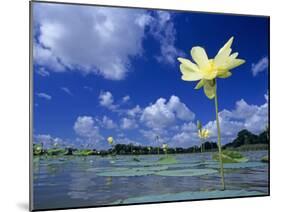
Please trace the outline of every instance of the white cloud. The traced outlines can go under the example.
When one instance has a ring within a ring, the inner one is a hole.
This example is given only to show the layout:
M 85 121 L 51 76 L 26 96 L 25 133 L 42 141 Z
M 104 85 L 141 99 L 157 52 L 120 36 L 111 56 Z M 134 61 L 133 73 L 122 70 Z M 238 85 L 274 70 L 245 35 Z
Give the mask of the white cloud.
M 125 103 L 129 101 L 130 100 L 130 96 L 128 95 L 127 95 L 122 98 L 122 102 Z
M 179 97 L 172 95 L 170 98 L 170 99 L 167 104 L 167 107 L 175 113 L 177 118 L 184 121 L 189 121 L 194 119 L 195 118 L 195 114 L 192 112 L 191 111 L 185 104 L 180 101 Z
M 195 123 L 191 122 L 187 122 L 189 123 L 183 123 L 182 127 L 181 125 L 181 130 L 185 132 L 193 132 L 197 131 L 197 127 Z
M 181 120 L 188 121 L 193 120 L 195 116 L 193 112 L 188 109 L 185 104 L 181 102 L 179 98 L 176 96 L 171 96 L 168 102 L 164 98 L 160 98 L 153 104 L 144 108 L 143 112 L 141 116 L 141 121 L 147 126 L 153 128 L 163 128 L 168 126 L 174 123 L 176 119 L 177 118 Z
M 160 46 L 160 54 L 156 57 L 159 62 L 171 64 L 175 63 L 177 57 L 183 53 L 175 47 L 176 33 L 170 12 L 160 11 L 153 13 L 143 9 L 109 8 L 77 6 L 53 4 L 38 4 L 34 6 L 34 29 L 36 37 L 34 37 L 34 60 L 36 64 L 48 67 L 49 71 L 60 72 L 71 70 L 79 71 L 83 74 L 88 74 L 93 73 L 102 76 L 107 79 L 116 80 L 124 79 L 131 68 L 131 59 L 141 56 L 143 52 L 143 40 L 148 35 L 152 35 Z M 145 34 L 146 30 L 150 33 Z
M 43 144 L 43 148 L 48 148 L 52 147 L 55 143 L 60 145 L 64 145 L 65 141 L 62 139 L 58 137 L 54 137 L 49 134 L 36 134 L 38 135 L 34 135 L 34 141 L 33 141 L 34 143 Z
M 71 96 L 73 95 L 69 88 L 65 87 L 61 87 L 62 92 L 63 91 L 67 94 Z
M 127 110 L 127 115 L 131 117 L 135 117 L 141 114 L 142 110 L 140 106 L 138 105 L 137 104 L 134 108 Z
M 135 140 L 129 138 L 127 137 L 121 136 L 116 138 L 116 142 L 119 144 L 127 144 L 140 145 L 144 145 L 140 143 Z
M 168 130 L 158 129 L 145 129 L 147 130 L 141 129 L 140 132 L 143 137 L 144 137 L 147 142 L 149 142 L 149 145 L 156 146 L 162 146 L 160 145 L 164 143 L 168 143 L 170 142 L 168 132 L 169 132 Z
M 35 72 L 39 75 L 43 77 L 47 77 L 51 74 L 49 72 L 44 69 L 46 68 L 41 67 L 37 69 L 36 70 Z
M 113 120 L 106 116 L 103 116 L 102 121 L 103 126 L 108 129 L 112 129 L 117 127 L 117 126 L 114 122 Z
M 165 11 L 158 11 L 156 12 L 156 16 L 151 23 L 150 27 L 151 26 L 150 30 L 152 34 L 155 38 L 157 40 L 160 42 L 160 47 L 161 55 L 160 55 L 156 57 L 159 62 L 165 62 L 163 63 L 173 64 L 176 62 L 176 58 L 180 55 L 182 55 L 181 51 L 175 47 L 176 33 L 173 22 L 172 23 L 172 18 L 170 13 Z
M 90 142 L 94 144 L 99 144 L 99 142 L 104 138 L 102 137 L 104 136 L 100 135 L 99 128 L 96 124 L 92 116 L 79 116 L 76 120 L 73 127 L 74 130 L 77 135 L 85 139 L 86 139 L 87 142 Z
M 39 35 L 34 46 L 34 59 L 37 64 L 46 66 L 53 71 L 58 71 L 77 70 L 85 74 L 94 73 L 102 76 L 107 79 L 115 80 L 119 80 L 124 78 L 129 70 L 131 58 L 142 55 L 142 41 L 144 37 L 145 28 L 149 23 L 150 17 L 145 10 L 137 9 L 133 10 L 124 8 L 108 8 L 77 6 L 53 4 L 41 4 L 37 3 L 34 8 L 34 19 Z
M 124 129 L 133 129 L 138 127 L 138 126 L 135 120 L 133 119 L 126 118 L 122 118 L 121 121 L 121 128 Z
M 99 96 L 99 101 L 100 105 L 107 108 L 111 110 L 113 110 L 117 108 L 117 105 L 112 104 L 114 103 L 114 99 L 112 93 L 108 91 L 101 91 L 100 95 Z
M 51 95 L 41 92 L 42 93 L 37 93 L 36 95 L 41 98 L 43 98 L 47 100 L 51 100 L 52 99 Z
M 183 131 L 176 134 L 170 139 L 170 145 L 174 147 L 187 147 L 195 145 L 199 146 L 200 144 L 200 140 L 199 140 L 197 135 L 197 131 L 191 132 L 187 132 Z
M 253 76 L 257 76 L 258 74 L 259 73 L 265 71 L 269 70 L 268 69 L 268 57 L 264 57 L 260 59 L 257 63 L 253 63 L 252 66 L 252 70 L 251 68 Z
M 231 142 L 237 135 L 240 130 L 245 129 L 257 134 L 262 132 L 265 128 L 268 123 L 268 105 L 267 98 L 265 103 L 261 105 L 252 105 L 248 104 L 245 100 L 242 99 L 236 102 L 235 109 L 230 111 L 228 110 L 224 110 L 219 113 L 219 117 L 222 135 L 223 139 L 222 138 L 223 143 Z M 216 121 L 211 121 L 204 126 L 211 130 L 212 137 L 215 137 L 217 134 Z

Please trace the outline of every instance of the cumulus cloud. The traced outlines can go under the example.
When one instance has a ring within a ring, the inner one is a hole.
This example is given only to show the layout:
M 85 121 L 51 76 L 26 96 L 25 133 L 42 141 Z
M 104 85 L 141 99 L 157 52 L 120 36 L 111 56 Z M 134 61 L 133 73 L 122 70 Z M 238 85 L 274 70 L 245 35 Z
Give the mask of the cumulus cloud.
M 99 97 L 99 101 L 100 105 L 107 108 L 111 110 L 113 110 L 117 108 L 117 105 L 112 104 L 114 103 L 114 98 L 111 92 L 107 91 L 101 91 Z
M 171 137 L 170 141 L 170 145 L 176 147 L 187 147 L 195 145 L 199 146 L 200 144 L 200 142 L 197 135 L 197 131 L 193 131 L 189 132 L 183 131 L 184 132 L 179 132 L 173 136 Z
M 266 71 L 268 70 L 268 66 L 269 60 L 268 62 L 268 57 L 264 57 L 260 59 L 257 63 L 253 63 L 252 65 L 252 69 L 251 69 L 253 76 L 257 76 L 260 72 Z
M 41 98 L 43 98 L 47 100 L 51 100 L 52 98 L 52 96 L 46 93 L 40 92 L 41 93 L 37 93 L 36 95 Z
M 180 100 L 177 96 L 171 96 L 168 102 L 165 98 L 160 98 L 153 104 L 144 108 L 143 112 L 141 116 L 141 121 L 147 126 L 153 128 L 163 128 L 168 126 L 174 123 L 176 119 L 177 118 L 184 121 L 188 121 L 193 120 L 195 116 L 193 112 L 183 103 Z
M 37 27 L 38 37 L 34 46 L 34 57 L 36 64 L 48 66 L 49 70 L 56 71 L 77 70 L 85 74 L 94 73 L 102 76 L 107 79 L 115 80 L 119 80 L 124 78 L 129 70 L 131 58 L 142 55 L 142 41 L 144 37 L 145 28 L 148 24 L 150 19 L 146 11 L 141 9 L 137 10 L 133 10 L 124 8 L 108 8 L 51 4 L 43 4 L 37 3 L 34 8 L 34 20 Z
M 122 118 L 121 121 L 121 125 L 120 125 L 122 129 L 134 129 L 138 127 L 138 125 L 134 119 L 124 118 Z
M 223 143 L 226 143 L 232 141 L 240 130 L 245 129 L 257 134 L 262 132 L 265 128 L 268 123 L 268 101 L 266 97 L 266 102 L 261 105 L 253 105 L 249 104 L 244 100 L 242 99 L 236 102 L 235 110 L 224 110 L 219 113 L 219 117 L 222 135 L 223 139 Z M 211 121 L 204 126 L 211 130 L 211 134 L 214 138 L 217 134 L 216 127 L 216 121 Z
M 158 61 L 158 62 L 170 64 L 174 64 L 176 62 L 176 58 L 180 55 L 182 55 L 182 52 L 178 49 L 177 49 L 175 45 L 176 37 L 176 31 L 174 27 L 174 25 L 172 21 L 171 13 L 170 13 L 166 11 L 157 11 L 155 16 L 152 20 L 150 26 L 151 26 L 150 30 L 155 39 L 159 41 L 161 54 L 157 56 L 156 57 Z
M 116 123 L 111 119 L 109 117 L 105 116 L 103 116 L 102 121 L 102 126 L 103 126 L 107 129 L 113 129 L 117 127 Z
M 34 60 L 36 64 L 46 67 L 51 71 L 60 72 L 71 70 L 79 71 L 83 74 L 95 74 L 111 80 L 119 80 L 124 79 L 131 68 L 131 60 L 143 54 L 143 40 L 148 35 L 153 36 L 160 46 L 160 52 L 157 57 L 158 61 L 173 64 L 180 52 L 175 46 L 175 41 L 176 31 L 173 24 L 171 14 L 165 11 L 159 11 L 152 13 L 143 9 L 135 9 L 98 7 L 78 6 L 54 4 L 41 4 L 39 3 L 34 5 L 34 24 L 35 28 L 34 45 Z
M 122 98 L 122 102 L 125 103 L 129 101 L 130 100 L 130 96 L 128 95 L 127 95 Z
M 43 148 L 47 148 L 51 147 L 55 144 L 62 145 L 64 145 L 65 141 L 62 139 L 58 137 L 54 137 L 49 134 L 36 134 L 38 135 L 34 135 L 34 143 L 42 144 L 43 146 Z
M 127 115 L 131 117 L 135 117 L 141 114 L 142 112 L 142 110 L 140 106 L 138 105 L 134 106 L 136 107 L 127 110 Z
M 96 124 L 92 116 L 79 116 L 76 120 L 73 127 L 74 130 L 77 135 L 84 139 L 89 143 L 95 144 L 99 145 L 99 143 L 103 138 L 103 137 L 100 133 L 99 127 Z

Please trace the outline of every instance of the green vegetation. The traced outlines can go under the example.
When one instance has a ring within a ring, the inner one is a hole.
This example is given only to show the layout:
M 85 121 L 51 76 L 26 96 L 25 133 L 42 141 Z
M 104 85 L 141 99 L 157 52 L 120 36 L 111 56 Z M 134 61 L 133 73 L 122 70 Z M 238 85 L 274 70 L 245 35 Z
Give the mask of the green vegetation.
M 232 163 L 247 162 L 248 160 L 247 158 L 243 157 L 244 156 L 240 153 L 236 151 L 223 150 L 225 151 L 222 151 L 222 159 L 223 163 Z M 212 158 L 215 160 L 219 161 L 219 157 L 218 153 L 214 153 L 216 154 L 213 154 Z
M 269 163 L 269 157 L 267 156 L 265 156 L 261 158 L 261 162 L 265 163 Z
M 184 148 L 180 147 L 173 148 L 166 146 L 163 148 L 148 146 L 142 146 L 130 144 L 115 144 L 111 149 L 98 151 L 94 149 L 86 149 L 64 148 L 55 146 L 47 149 L 43 148 L 43 144 L 38 142 L 33 145 L 33 155 L 38 156 L 42 155 L 51 156 L 73 155 L 78 156 L 101 155 L 101 156 L 112 155 L 151 155 L 155 154 L 166 155 L 166 157 L 160 158 L 159 162 L 164 161 L 172 160 L 168 154 L 196 153 L 201 153 L 201 146 L 193 146 L 188 148 Z M 268 127 L 262 134 L 256 135 L 246 130 L 240 131 L 237 136 L 232 142 L 227 144 L 222 147 L 223 151 L 223 162 L 243 162 L 245 159 L 237 154 L 236 151 L 247 151 L 264 150 L 268 150 L 269 144 Z M 203 143 L 204 148 L 204 152 L 217 152 L 218 148 L 216 142 L 207 141 Z M 214 154 L 213 158 L 218 159 L 216 154 Z M 140 161 L 136 156 L 134 161 Z

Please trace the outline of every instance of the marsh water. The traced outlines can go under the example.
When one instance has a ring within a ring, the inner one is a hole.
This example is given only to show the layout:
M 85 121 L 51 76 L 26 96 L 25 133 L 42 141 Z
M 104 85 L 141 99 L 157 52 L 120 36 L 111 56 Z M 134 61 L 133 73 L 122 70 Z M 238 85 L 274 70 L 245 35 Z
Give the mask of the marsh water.
M 267 155 L 267 151 L 242 152 L 242 154 L 250 159 L 247 163 L 241 163 L 225 164 L 225 172 L 226 190 L 221 192 L 221 186 L 218 162 L 211 160 L 212 153 L 205 153 L 183 154 L 172 155 L 178 162 L 173 164 L 158 163 L 160 157 L 165 157 L 161 155 L 117 156 L 112 157 L 90 156 L 82 157 L 76 156 L 54 157 L 34 157 L 33 168 L 34 174 L 33 179 L 34 209 L 46 209 L 72 207 L 94 206 L 165 201 L 198 199 L 246 196 L 268 195 L 268 164 L 259 162 L 263 156 Z

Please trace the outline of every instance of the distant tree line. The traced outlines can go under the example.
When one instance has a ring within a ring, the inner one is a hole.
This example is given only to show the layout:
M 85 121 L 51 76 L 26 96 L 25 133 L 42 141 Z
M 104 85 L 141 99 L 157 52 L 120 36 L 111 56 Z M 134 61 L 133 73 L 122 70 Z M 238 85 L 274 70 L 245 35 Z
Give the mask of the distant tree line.
M 42 149 L 39 144 L 34 144 L 33 149 L 33 155 L 75 155 L 79 156 L 96 155 L 130 155 L 161 154 L 165 154 L 164 150 L 159 147 L 148 146 L 144 146 L 129 144 L 118 144 L 114 145 L 111 149 L 107 150 L 103 150 L 99 151 L 95 149 L 86 149 L 64 148 Z M 269 145 L 269 133 L 268 129 L 258 135 L 256 135 L 244 129 L 240 131 L 235 139 L 230 143 L 226 144 L 221 148 L 225 149 L 248 150 L 255 150 L 268 149 Z M 196 145 L 188 148 L 177 147 L 175 148 L 167 147 L 167 154 L 195 153 L 201 152 L 201 147 Z M 204 151 L 208 152 L 213 151 L 217 151 L 217 145 L 215 142 L 207 141 L 203 143 Z

